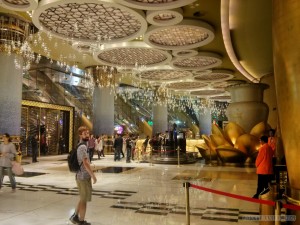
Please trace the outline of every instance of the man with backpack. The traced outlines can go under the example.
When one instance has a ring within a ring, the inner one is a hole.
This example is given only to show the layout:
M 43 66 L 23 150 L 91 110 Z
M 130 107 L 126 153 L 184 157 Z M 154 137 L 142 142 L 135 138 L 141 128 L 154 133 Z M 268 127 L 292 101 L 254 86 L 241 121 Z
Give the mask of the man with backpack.
M 80 139 L 79 143 L 77 147 L 77 158 L 80 169 L 76 173 L 76 181 L 79 193 L 80 199 L 75 210 L 74 214 L 70 217 L 70 221 L 74 224 L 84 225 L 88 225 L 92 224 L 84 220 L 85 218 L 86 210 L 87 206 L 87 202 L 91 201 L 92 191 L 92 186 L 91 179 L 94 185 L 98 181 L 94 174 L 90 166 L 89 154 L 87 152 L 87 148 L 86 143 L 89 139 L 89 132 L 87 128 L 81 125 L 78 130 L 79 137 Z

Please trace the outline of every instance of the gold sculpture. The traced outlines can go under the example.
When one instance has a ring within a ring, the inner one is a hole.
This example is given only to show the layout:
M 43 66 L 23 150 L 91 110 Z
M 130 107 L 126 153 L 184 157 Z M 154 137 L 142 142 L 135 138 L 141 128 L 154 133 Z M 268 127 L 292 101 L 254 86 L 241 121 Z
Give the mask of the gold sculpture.
M 245 133 L 245 132 L 237 123 L 231 122 L 226 125 L 224 132 L 215 124 L 212 124 L 212 133 L 209 138 L 207 135 L 202 135 L 203 140 L 204 139 L 206 146 L 196 146 L 203 157 L 209 160 L 210 154 L 215 160 L 216 156 L 222 163 L 236 163 L 241 164 L 245 163 L 248 158 L 250 162 L 254 162 L 256 158 L 260 144 L 259 139 L 261 136 L 266 134 L 270 126 L 264 122 L 260 122 L 252 128 L 250 134 Z

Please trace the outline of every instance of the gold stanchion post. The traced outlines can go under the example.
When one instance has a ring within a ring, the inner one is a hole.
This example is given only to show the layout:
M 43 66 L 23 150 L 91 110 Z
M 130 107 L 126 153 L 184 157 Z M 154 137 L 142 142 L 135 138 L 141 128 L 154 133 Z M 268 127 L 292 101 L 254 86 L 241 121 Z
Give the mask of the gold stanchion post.
M 281 225 L 281 203 L 280 201 L 276 201 L 275 210 L 275 225 Z
M 189 194 L 189 190 L 190 184 L 189 182 L 185 182 L 184 185 L 185 190 L 186 202 L 186 225 L 190 225 L 190 207 Z

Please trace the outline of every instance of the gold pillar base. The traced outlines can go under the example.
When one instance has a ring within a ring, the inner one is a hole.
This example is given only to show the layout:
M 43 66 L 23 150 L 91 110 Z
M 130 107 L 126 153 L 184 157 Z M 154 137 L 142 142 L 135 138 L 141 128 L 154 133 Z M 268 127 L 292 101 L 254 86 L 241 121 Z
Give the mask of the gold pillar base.
M 289 187 L 286 188 L 286 193 L 287 203 L 289 204 L 296 205 L 300 206 L 300 190 L 298 189 L 296 189 Z M 287 212 L 287 218 L 292 217 L 290 216 L 295 216 L 296 221 L 287 221 L 287 224 L 290 225 L 300 225 L 300 211 L 298 210 L 292 210 L 288 209 Z

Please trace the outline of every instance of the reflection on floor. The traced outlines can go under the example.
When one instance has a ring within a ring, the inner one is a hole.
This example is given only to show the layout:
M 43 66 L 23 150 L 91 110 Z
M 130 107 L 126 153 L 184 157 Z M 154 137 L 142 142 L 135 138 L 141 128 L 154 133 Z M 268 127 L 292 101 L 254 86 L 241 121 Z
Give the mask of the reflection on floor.
M 112 167 L 106 167 L 101 169 L 100 168 L 101 172 L 106 173 L 120 173 L 134 169 L 136 167 L 123 167 L 116 166 Z
M 46 191 L 53 192 L 57 194 L 70 195 L 78 195 L 78 191 L 77 187 L 71 188 L 55 187 L 57 186 L 51 185 L 31 185 L 19 183 L 17 183 L 17 190 L 30 191 L 35 192 L 42 191 Z M 118 190 L 110 191 L 103 191 L 93 190 L 93 195 L 104 198 L 119 199 L 124 199 L 136 193 L 136 192 Z M 3 184 L 3 186 L 11 187 L 9 186 L 11 185 L 7 182 L 8 183 Z
M 42 175 L 46 174 L 47 173 L 36 172 L 32 172 L 24 171 L 23 175 L 18 175 L 15 177 L 30 177 Z M 7 175 L 7 173 L 5 170 L 4 174 Z
M 181 173 L 173 178 L 175 180 L 195 180 L 210 181 L 214 179 L 232 179 L 236 180 L 241 179 L 242 176 L 243 178 L 244 179 L 251 180 L 255 180 L 257 179 L 257 175 L 255 173 L 251 172 L 252 173 L 225 171 L 204 171 L 190 170 L 186 170 Z
M 239 209 L 225 208 L 208 207 L 206 208 L 190 208 L 190 214 L 194 216 L 199 216 L 199 219 L 223 221 L 238 222 L 239 219 L 242 220 L 246 218 L 248 219 L 252 217 L 254 219 L 260 213 L 256 212 L 252 212 L 240 211 Z M 159 215 L 178 214 L 185 215 L 186 211 L 185 206 L 179 206 L 175 204 L 165 204 L 154 202 L 144 203 L 130 202 L 121 201 L 110 207 L 114 208 L 134 210 L 137 213 L 150 214 L 155 215 Z
M 113 157 L 109 155 L 102 159 L 93 161 L 92 167 L 95 171 L 98 181 L 93 187 L 93 199 L 88 205 L 86 220 L 94 225 L 155 225 L 159 224 L 174 225 L 186 225 L 185 206 L 185 191 L 182 184 L 187 181 L 197 185 L 246 196 L 252 196 L 256 189 L 256 177 L 254 168 L 246 168 L 211 166 L 204 165 L 199 162 L 179 167 L 175 165 L 155 165 L 151 166 L 147 163 L 133 162 L 129 164 L 123 159 L 119 162 L 114 162 Z M 16 177 L 17 185 L 17 192 L 12 194 L 8 178 L 4 176 L 4 184 L 0 192 L 0 224 L 9 225 L 21 224 L 38 225 L 53 225 L 70 224 L 68 218 L 73 213 L 78 197 L 74 174 L 69 172 L 65 159 L 66 155 L 60 156 L 39 158 L 39 163 L 30 164 L 23 164 L 26 174 L 21 177 Z M 259 224 L 254 217 L 258 215 L 259 205 L 205 192 L 190 188 L 191 225 L 211 225 L 212 219 L 214 225 L 228 225 L 233 222 L 244 225 Z

